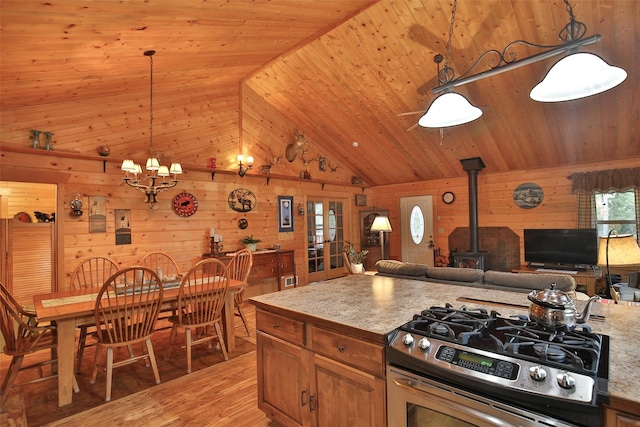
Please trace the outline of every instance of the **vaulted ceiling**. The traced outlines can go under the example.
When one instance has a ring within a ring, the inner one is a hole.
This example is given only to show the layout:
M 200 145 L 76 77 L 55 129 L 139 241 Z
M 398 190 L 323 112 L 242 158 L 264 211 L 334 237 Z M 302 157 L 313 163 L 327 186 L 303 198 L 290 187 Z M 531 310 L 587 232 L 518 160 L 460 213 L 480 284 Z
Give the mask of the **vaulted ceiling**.
M 113 157 L 145 156 L 149 146 L 149 61 L 142 52 L 155 49 L 153 81 L 153 148 L 185 164 L 205 167 L 209 158 L 216 157 L 219 169 L 234 169 L 237 152 L 254 155 L 257 164 L 271 164 L 278 174 L 296 176 L 320 157 L 327 157 L 333 180 L 349 182 L 352 175 L 361 176 L 366 186 L 463 176 L 459 159 L 481 156 L 489 171 L 509 171 L 640 156 L 640 27 L 640 2 L 629 0 L 572 0 L 574 17 L 587 25 L 587 35 L 602 34 L 602 42 L 581 48 L 627 70 L 627 80 L 608 92 L 576 101 L 551 104 L 530 101 L 529 92 L 558 58 L 550 59 L 468 84 L 456 89 L 485 112 L 481 118 L 471 123 L 441 130 L 414 126 L 420 115 L 398 115 L 406 112 L 425 111 L 435 97 L 430 90 L 437 85 L 435 54 L 445 54 L 451 19 L 452 0 L 257 0 L 253 1 L 181 0 L 63 0 L 37 3 L 20 0 L 1 1 L 0 143 L 27 147 L 30 128 L 55 132 L 55 150 L 94 155 L 98 145 L 109 145 Z M 449 64 L 459 77 L 488 49 L 502 50 L 514 39 L 544 45 L 559 44 L 558 34 L 570 19 L 562 1 L 458 0 Z M 292 164 L 283 159 L 286 145 L 295 141 L 294 128 L 308 141 Z M 520 58 L 539 53 L 540 49 L 519 47 L 515 51 Z M 473 73 L 488 69 L 482 64 Z

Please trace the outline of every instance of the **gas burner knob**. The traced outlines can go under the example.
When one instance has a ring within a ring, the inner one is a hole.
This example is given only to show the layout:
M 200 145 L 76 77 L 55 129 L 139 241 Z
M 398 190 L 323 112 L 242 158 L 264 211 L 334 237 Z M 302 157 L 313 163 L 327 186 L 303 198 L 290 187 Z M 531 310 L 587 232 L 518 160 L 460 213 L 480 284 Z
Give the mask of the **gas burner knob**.
M 559 374 L 557 375 L 557 379 L 558 385 L 562 388 L 567 389 L 571 389 L 575 387 L 575 379 L 567 372 L 563 372 L 565 373 Z
M 542 366 L 538 365 L 539 366 L 534 366 L 529 368 L 529 374 L 532 379 L 536 381 L 544 381 L 547 375 L 546 371 Z
M 431 342 L 425 337 L 424 337 L 420 339 L 418 343 L 418 347 L 424 351 L 428 350 L 431 346 Z
M 403 344 L 404 344 L 407 346 L 409 346 L 413 344 L 414 343 L 414 339 L 412 335 L 410 333 L 406 333 L 402 339 Z

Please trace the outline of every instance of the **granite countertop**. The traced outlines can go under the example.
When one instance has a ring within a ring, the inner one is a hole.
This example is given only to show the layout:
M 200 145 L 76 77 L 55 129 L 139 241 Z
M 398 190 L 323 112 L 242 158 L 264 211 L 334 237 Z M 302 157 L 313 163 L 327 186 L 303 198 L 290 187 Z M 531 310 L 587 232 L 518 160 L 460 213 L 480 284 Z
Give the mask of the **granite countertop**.
M 457 308 L 464 304 L 469 308 L 483 308 L 495 310 L 505 317 L 528 313 L 529 302 L 525 293 L 492 290 L 370 275 L 352 275 L 289 290 L 252 297 L 250 301 L 322 319 L 383 336 L 410 320 L 413 315 L 430 306 L 441 306 L 448 302 Z M 588 322 L 594 332 L 610 336 L 609 391 L 611 397 L 621 398 L 640 403 L 640 358 L 637 353 L 640 340 L 640 307 L 617 305 L 598 302 L 592 305 L 591 314 L 603 316 L 604 320 L 592 317 Z M 577 309 L 582 311 L 585 301 L 576 301 Z M 477 302 L 460 300 L 460 297 L 481 300 Z

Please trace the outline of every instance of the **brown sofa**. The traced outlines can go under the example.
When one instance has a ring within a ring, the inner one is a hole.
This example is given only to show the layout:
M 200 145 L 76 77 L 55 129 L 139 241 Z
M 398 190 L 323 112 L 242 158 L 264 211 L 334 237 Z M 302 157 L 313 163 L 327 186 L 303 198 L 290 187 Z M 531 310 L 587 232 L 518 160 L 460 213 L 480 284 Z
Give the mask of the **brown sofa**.
M 571 275 L 548 273 L 515 273 L 490 270 L 486 272 L 478 269 L 447 267 L 430 267 L 424 264 L 402 262 L 393 260 L 380 260 L 376 263 L 377 275 L 449 284 L 527 293 L 533 290 L 546 289 L 552 284 L 556 284 L 555 288 L 568 293 L 572 298 L 576 298 L 576 281 Z

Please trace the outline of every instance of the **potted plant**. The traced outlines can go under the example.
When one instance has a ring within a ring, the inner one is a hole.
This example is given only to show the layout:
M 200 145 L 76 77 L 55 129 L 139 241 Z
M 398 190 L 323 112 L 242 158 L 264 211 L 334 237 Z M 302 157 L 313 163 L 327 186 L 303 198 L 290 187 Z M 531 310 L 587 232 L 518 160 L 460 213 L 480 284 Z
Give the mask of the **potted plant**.
M 369 251 L 365 250 L 357 251 L 351 242 L 347 241 L 346 240 L 346 244 L 343 248 L 343 252 L 345 252 L 348 258 L 351 265 L 352 272 L 355 274 L 362 273 L 364 270 L 363 263 Z
M 252 234 L 251 236 L 246 236 L 239 241 L 244 244 L 246 248 L 253 252 L 256 250 L 256 245 L 262 241 L 259 239 L 254 238 Z

